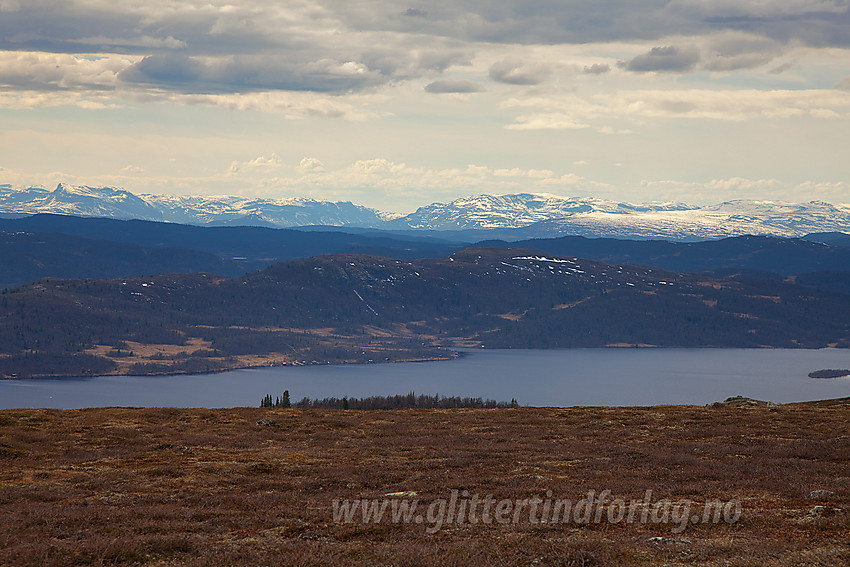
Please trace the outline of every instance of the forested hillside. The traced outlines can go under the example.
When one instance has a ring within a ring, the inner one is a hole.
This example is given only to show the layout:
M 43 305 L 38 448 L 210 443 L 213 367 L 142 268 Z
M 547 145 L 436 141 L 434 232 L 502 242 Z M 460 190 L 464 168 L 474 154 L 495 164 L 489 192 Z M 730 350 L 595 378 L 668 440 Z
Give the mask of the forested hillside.
M 700 276 L 516 250 L 468 249 L 443 258 L 408 261 L 361 255 L 326 256 L 277 264 L 262 272 L 232 279 L 199 274 L 104 280 L 46 280 L 0 294 L 0 371 L 8 376 L 74 373 L 201 371 L 260 364 L 391 360 L 447 356 L 434 348 L 468 345 L 495 348 L 533 348 L 644 345 L 688 347 L 814 347 L 850 345 L 850 296 L 781 282 Z

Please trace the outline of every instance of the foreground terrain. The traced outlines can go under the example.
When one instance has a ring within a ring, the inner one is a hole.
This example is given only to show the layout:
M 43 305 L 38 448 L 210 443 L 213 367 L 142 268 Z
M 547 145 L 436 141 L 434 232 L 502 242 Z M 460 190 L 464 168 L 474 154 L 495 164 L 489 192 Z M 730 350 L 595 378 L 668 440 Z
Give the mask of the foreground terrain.
M 821 405 L 691 407 L 369 411 L 256 409 L 208 410 L 149 409 L 13 410 L 0 412 L 0 565 L 514 565 L 585 566 L 630 565 L 783 566 L 850 565 L 850 408 L 845 400 Z M 671 525 L 634 523 L 547 524 L 450 523 L 434 533 L 425 524 L 333 522 L 332 501 L 338 498 L 381 498 L 388 493 L 415 492 L 423 506 L 456 490 L 508 499 L 524 499 L 552 492 L 556 498 L 580 499 L 590 490 L 611 490 L 612 498 L 642 499 L 649 488 L 655 500 L 740 501 L 742 514 L 736 523 L 696 523 L 675 534 Z

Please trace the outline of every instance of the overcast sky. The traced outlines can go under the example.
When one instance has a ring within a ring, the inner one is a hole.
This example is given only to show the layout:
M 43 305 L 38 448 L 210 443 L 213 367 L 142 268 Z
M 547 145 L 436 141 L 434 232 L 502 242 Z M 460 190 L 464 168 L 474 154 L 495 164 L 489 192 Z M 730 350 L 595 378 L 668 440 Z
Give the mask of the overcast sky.
M 438 0 L 397 2 L 390 0 L 232 0 L 0 0 L 0 183 L 52 186 L 59 182 L 123 187 L 136 193 L 219 194 L 271 197 L 305 196 L 353 202 L 404 213 L 424 204 L 482 193 L 535 192 L 641 202 L 675 200 L 699 204 L 739 198 L 850 203 L 850 1 L 844 0 Z

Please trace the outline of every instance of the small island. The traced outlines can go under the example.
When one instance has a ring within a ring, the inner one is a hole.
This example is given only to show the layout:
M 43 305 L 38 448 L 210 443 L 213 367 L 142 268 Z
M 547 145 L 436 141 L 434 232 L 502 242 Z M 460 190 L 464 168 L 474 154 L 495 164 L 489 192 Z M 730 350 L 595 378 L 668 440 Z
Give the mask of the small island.
M 824 369 L 820 370 L 814 371 L 808 374 L 809 378 L 822 379 L 828 379 L 845 377 L 850 376 L 850 370 L 846 369 Z

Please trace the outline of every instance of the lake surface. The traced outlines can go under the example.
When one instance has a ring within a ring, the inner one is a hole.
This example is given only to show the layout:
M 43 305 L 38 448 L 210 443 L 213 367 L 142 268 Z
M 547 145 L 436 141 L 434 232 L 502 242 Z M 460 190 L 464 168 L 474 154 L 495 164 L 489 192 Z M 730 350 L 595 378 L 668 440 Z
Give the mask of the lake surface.
M 417 393 L 481 397 L 502 400 L 516 399 L 525 406 L 704 404 L 740 395 L 782 403 L 850 396 L 850 378 L 808 379 L 808 372 L 826 368 L 850 368 L 850 350 L 744 349 L 610 349 L 514 350 L 467 350 L 462 358 L 448 361 L 362 365 L 337 365 L 248 369 L 215 374 L 156 377 L 111 376 L 107 377 L 0 381 L 0 408 L 72 408 L 116 406 L 222 407 L 257 406 L 264 395 L 278 396 L 287 388 L 294 402 L 303 397 L 355 397 Z

